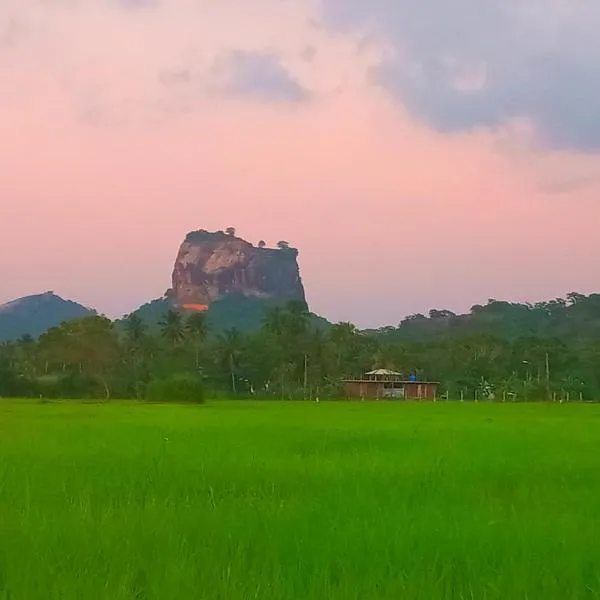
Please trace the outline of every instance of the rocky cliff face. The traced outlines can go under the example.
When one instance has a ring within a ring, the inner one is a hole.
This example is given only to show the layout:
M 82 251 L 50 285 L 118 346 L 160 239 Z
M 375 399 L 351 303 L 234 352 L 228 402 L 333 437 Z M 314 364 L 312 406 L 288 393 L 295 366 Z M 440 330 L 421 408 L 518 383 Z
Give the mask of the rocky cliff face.
M 236 294 L 251 297 L 282 301 L 297 300 L 305 301 L 305 295 L 297 261 L 298 251 L 292 248 L 287 249 L 259 248 L 238 237 L 221 232 L 213 233 L 201 230 L 189 234 L 181 246 L 175 264 L 172 280 L 172 301 L 179 306 L 190 305 L 208 305 L 229 295 Z

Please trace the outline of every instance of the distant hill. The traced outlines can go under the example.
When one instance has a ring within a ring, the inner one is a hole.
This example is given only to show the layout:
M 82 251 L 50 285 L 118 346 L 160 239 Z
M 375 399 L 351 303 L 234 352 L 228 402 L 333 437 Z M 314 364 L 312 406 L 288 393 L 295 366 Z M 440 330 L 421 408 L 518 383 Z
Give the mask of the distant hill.
M 152 331 L 158 330 L 158 325 L 163 316 L 171 307 L 170 299 L 163 297 L 151 301 L 141 306 L 118 322 L 119 325 L 125 319 L 135 315 Z
M 82 318 L 96 313 L 92 310 L 72 301 L 64 299 L 52 292 L 28 296 L 0 305 L 0 341 L 9 341 L 17 339 L 25 335 L 36 337 L 40 335 L 50 328 L 59 325 L 65 321 Z
M 233 293 L 211 303 L 206 312 L 206 320 L 209 331 L 215 333 L 220 333 L 228 329 L 235 329 L 247 333 L 259 330 L 268 311 L 285 303 L 280 300 L 256 298 Z M 170 299 L 166 297 L 149 302 L 133 312 L 152 330 L 157 330 L 159 322 L 167 311 L 173 306 Z M 311 313 L 310 320 L 313 327 L 323 329 L 331 325 L 327 320 Z
M 567 297 L 533 304 L 516 303 L 491 299 L 484 305 L 474 305 L 467 314 L 456 314 L 447 310 L 430 310 L 428 315 L 418 314 L 407 317 L 396 327 L 392 326 L 366 332 L 386 336 L 399 340 L 424 342 L 469 335 L 492 335 L 496 337 L 511 340 L 522 337 L 557 338 L 583 341 L 592 338 L 600 338 L 600 294 L 585 295 L 571 292 Z

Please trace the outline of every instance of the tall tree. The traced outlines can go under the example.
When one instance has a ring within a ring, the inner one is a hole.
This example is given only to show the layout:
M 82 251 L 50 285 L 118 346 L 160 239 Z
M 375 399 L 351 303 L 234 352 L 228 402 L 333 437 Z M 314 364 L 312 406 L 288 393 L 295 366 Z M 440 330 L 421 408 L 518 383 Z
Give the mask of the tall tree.
M 183 319 L 181 313 L 172 309 L 170 309 L 164 316 L 159 323 L 162 336 L 173 346 L 177 346 L 184 340 L 185 334 L 185 329 Z
M 237 329 L 233 328 L 225 331 L 219 338 L 218 343 L 218 347 L 221 354 L 224 359 L 228 369 L 231 383 L 231 389 L 234 395 L 237 395 L 236 370 L 237 364 L 237 360 L 242 350 L 243 337 Z
M 133 378 L 133 385 L 136 397 L 140 398 L 142 393 L 141 386 L 141 372 L 146 356 L 146 351 L 149 345 L 149 341 L 146 326 L 142 320 L 138 315 L 133 314 L 126 318 L 124 322 L 125 344 L 127 351 L 125 362 L 131 365 L 131 374 Z
M 205 314 L 202 312 L 195 312 L 188 316 L 185 325 L 185 335 L 191 342 L 194 348 L 195 354 L 195 363 L 197 370 L 200 366 L 200 353 L 207 336 L 207 328 Z
M 289 332 L 292 335 L 297 335 L 305 333 L 308 329 L 309 312 L 305 301 L 298 300 L 290 300 L 285 307 L 287 313 L 287 317 Z
M 61 362 L 64 367 L 76 368 L 82 373 L 98 381 L 104 389 L 106 399 L 110 399 L 110 377 L 120 360 L 120 352 L 118 340 L 113 324 L 109 319 L 99 316 L 90 316 L 77 321 L 67 322 L 56 328 L 50 330 L 40 338 L 40 348 L 47 358 L 52 356 L 52 360 Z
M 270 333 L 278 336 L 283 334 L 285 330 L 285 321 L 286 317 L 284 309 L 280 306 L 276 306 L 266 313 L 263 320 L 263 328 Z
M 147 327 L 139 316 L 135 314 L 132 314 L 123 321 L 126 340 L 131 347 L 138 346 L 143 342 L 147 333 Z

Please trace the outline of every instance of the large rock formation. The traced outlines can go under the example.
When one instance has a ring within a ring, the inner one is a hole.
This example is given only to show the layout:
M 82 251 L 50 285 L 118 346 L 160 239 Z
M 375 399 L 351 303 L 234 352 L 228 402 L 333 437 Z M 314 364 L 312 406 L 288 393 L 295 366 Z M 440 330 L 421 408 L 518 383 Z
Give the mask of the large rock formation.
M 298 300 L 305 301 L 305 295 L 297 261 L 298 251 L 292 248 L 275 248 L 257 247 L 242 239 L 221 231 L 213 233 L 201 230 L 188 234 L 180 249 L 176 260 L 172 278 L 172 300 L 176 305 L 203 307 L 230 295 L 236 295 L 278 301 Z

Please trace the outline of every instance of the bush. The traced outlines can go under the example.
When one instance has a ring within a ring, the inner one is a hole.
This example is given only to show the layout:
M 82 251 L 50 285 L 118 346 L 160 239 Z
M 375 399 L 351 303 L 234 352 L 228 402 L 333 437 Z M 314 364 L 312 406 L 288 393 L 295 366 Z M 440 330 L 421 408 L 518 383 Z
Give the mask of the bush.
M 97 399 L 105 397 L 105 392 L 100 382 L 94 378 L 76 371 L 72 371 L 61 375 L 46 375 L 37 378 L 36 385 L 37 394 L 45 398 L 56 399 Z
M 204 388 L 201 379 L 192 375 L 184 374 L 177 374 L 163 378 L 154 380 L 149 383 L 146 390 L 146 399 L 150 401 L 159 402 L 202 403 L 204 400 Z
M 0 364 L 0 397 L 33 397 L 37 395 L 37 390 L 34 382 L 27 378 L 19 375 L 13 371 L 7 361 L 2 361 Z

